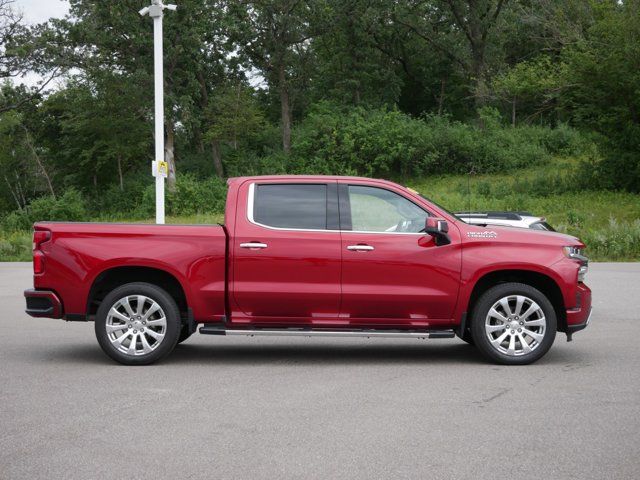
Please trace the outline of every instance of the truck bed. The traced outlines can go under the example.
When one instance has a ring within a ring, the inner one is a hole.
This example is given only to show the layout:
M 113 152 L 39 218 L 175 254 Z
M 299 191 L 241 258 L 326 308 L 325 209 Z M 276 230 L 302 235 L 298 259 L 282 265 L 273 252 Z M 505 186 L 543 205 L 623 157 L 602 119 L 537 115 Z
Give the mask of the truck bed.
M 39 290 L 52 290 L 62 302 L 62 316 L 69 320 L 86 319 L 91 314 L 92 288 L 97 280 L 104 280 L 105 276 L 120 275 L 135 281 L 144 281 L 145 277 L 154 276 L 156 271 L 162 271 L 172 275 L 182 288 L 194 319 L 199 322 L 217 321 L 225 314 L 225 288 L 227 235 L 223 225 L 173 225 L 98 223 L 70 223 L 42 222 L 35 225 L 35 230 L 47 230 L 51 232 L 51 239 L 40 246 L 46 258 L 44 273 L 34 276 L 34 287 Z

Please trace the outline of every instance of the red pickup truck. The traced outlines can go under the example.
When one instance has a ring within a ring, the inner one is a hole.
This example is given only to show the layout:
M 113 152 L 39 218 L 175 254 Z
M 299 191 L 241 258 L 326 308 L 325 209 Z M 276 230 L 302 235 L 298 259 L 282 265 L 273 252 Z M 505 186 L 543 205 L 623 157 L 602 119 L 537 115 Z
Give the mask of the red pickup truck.
M 124 364 L 148 364 L 163 358 L 198 329 L 202 335 L 266 335 L 449 338 L 456 335 L 475 346 L 490 359 L 503 364 L 528 364 L 542 357 L 550 348 L 558 331 L 571 335 L 587 326 L 591 311 L 591 291 L 583 282 L 588 266 L 583 244 L 574 237 L 552 232 L 493 226 L 471 226 L 411 189 L 387 181 L 362 178 L 326 176 L 267 176 L 229 179 L 224 225 L 194 226 L 42 222 L 34 225 L 34 288 L 24 292 L 29 316 L 62 318 L 69 321 L 94 321 L 97 340 L 108 356 Z

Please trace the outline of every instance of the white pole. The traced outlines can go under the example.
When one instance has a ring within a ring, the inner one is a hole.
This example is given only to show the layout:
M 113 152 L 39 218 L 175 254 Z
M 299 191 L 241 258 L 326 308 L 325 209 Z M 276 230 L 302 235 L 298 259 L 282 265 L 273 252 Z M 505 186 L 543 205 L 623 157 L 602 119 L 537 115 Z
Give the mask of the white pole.
M 165 224 L 165 197 L 164 186 L 165 188 L 164 176 L 160 175 L 157 169 L 161 162 L 165 160 L 164 149 L 164 103 L 163 80 L 163 33 L 162 12 L 160 15 L 153 17 L 154 27 L 154 64 L 155 98 L 155 145 L 156 175 L 155 179 L 156 201 L 156 224 Z

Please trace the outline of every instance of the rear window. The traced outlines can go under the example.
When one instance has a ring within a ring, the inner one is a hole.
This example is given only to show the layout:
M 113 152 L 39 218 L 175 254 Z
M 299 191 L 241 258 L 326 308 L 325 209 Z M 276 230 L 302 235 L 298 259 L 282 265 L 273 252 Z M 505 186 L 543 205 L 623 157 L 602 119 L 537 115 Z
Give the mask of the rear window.
M 253 218 L 255 222 L 268 226 L 280 228 L 311 229 L 327 229 L 327 186 L 323 184 L 265 184 L 255 186 L 255 192 Z

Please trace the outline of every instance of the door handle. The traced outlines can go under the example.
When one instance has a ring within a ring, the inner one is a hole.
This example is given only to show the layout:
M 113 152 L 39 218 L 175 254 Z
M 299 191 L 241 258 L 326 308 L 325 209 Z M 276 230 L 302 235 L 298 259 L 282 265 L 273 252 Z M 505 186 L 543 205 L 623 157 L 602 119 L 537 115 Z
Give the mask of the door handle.
M 268 245 L 266 243 L 254 242 L 250 242 L 246 243 L 241 243 L 240 246 L 241 248 L 254 249 L 262 249 L 267 248 Z
M 354 251 L 370 251 L 374 250 L 374 247 L 369 245 L 363 245 L 357 244 L 359 245 L 351 245 L 347 246 L 347 250 Z

